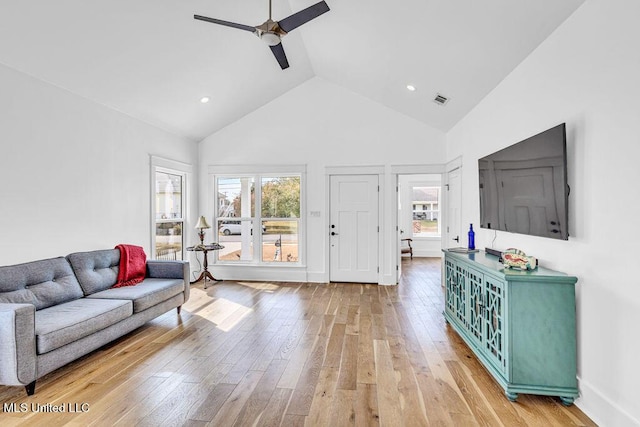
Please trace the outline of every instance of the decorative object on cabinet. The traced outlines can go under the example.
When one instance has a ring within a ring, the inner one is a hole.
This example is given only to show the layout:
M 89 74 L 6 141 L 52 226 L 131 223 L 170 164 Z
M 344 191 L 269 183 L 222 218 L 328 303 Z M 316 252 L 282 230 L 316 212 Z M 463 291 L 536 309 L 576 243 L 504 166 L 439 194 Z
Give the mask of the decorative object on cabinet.
M 576 331 L 575 286 L 578 278 L 540 267 L 533 271 L 505 269 L 495 256 L 484 253 L 461 254 L 444 250 L 445 276 L 445 319 L 462 338 L 502 388 L 510 401 L 515 401 L 520 393 L 559 396 L 565 406 L 571 405 L 578 394 L 576 371 Z
M 503 252 L 501 257 L 503 264 L 506 268 L 512 268 L 524 270 L 532 270 L 536 269 L 538 263 L 535 257 L 528 256 L 522 251 L 518 249 L 514 248 L 508 248 Z
M 474 253 L 479 252 L 479 249 L 470 249 L 462 247 L 454 247 L 446 249 L 451 252 L 462 253 Z
M 470 250 L 474 250 L 475 248 L 475 233 L 473 229 L 473 224 L 470 224 L 470 227 L 468 233 L 468 249 Z

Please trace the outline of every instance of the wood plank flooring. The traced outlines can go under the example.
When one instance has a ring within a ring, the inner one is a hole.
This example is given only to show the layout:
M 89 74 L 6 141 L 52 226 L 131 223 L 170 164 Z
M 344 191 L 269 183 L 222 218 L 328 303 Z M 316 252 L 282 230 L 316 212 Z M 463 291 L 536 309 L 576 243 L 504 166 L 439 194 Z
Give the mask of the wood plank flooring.
M 516 403 L 508 402 L 502 391 L 443 318 L 443 291 L 440 285 L 440 259 L 416 258 L 403 261 L 403 278 L 399 287 L 358 284 L 311 284 L 263 282 L 222 282 L 204 289 L 201 283 L 192 287 L 191 298 L 178 316 L 175 309 L 128 335 L 38 380 L 35 396 L 27 397 L 22 387 L 0 387 L 0 405 L 26 404 L 27 412 L 0 412 L 0 425 L 71 426 L 403 426 L 587 426 L 596 425 L 575 406 L 564 407 L 557 398 L 521 395 Z M 44 412 L 48 405 L 64 405 L 65 412 Z

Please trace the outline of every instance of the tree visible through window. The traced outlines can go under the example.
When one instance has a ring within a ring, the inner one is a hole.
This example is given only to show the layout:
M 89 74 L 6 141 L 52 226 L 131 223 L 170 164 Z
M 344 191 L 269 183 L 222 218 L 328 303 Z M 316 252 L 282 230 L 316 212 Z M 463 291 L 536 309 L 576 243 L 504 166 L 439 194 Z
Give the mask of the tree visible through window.
M 240 261 L 264 263 L 299 262 L 299 240 L 301 200 L 301 175 L 286 175 L 270 176 L 257 174 L 249 176 L 220 176 L 216 178 L 217 210 L 218 240 L 226 248 L 217 252 L 218 259 L 222 261 Z M 254 229 L 259 229 L 260 233 L 255 233 Z
M 300 189 L 300 176 L 291 177 L 262 177 L 262 194 L 261 219 L 264 232 L 262 247 L 262 262 L 297 262 L 299 257 L 298 249 L 299 245 Z

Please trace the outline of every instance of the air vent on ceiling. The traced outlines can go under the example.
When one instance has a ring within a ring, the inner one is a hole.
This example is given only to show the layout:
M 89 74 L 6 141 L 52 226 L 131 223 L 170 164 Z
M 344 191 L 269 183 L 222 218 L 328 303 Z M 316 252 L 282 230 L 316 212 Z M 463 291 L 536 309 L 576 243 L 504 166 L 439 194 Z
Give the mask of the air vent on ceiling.
M 437 93 L 433 100 L 436 104 L 443 106 L 449 101 L 449 98 L 441 94 Z

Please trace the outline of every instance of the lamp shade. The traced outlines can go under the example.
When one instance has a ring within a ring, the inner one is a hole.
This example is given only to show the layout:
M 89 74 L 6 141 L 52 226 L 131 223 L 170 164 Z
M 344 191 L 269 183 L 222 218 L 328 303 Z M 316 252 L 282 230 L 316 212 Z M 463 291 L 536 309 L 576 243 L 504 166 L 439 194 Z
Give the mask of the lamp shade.
M 205 217 L 201 215 L 196 226 L 194 227 L 197 229 L 208 229 L 212 227 L 207 223 L 207 222 Z

